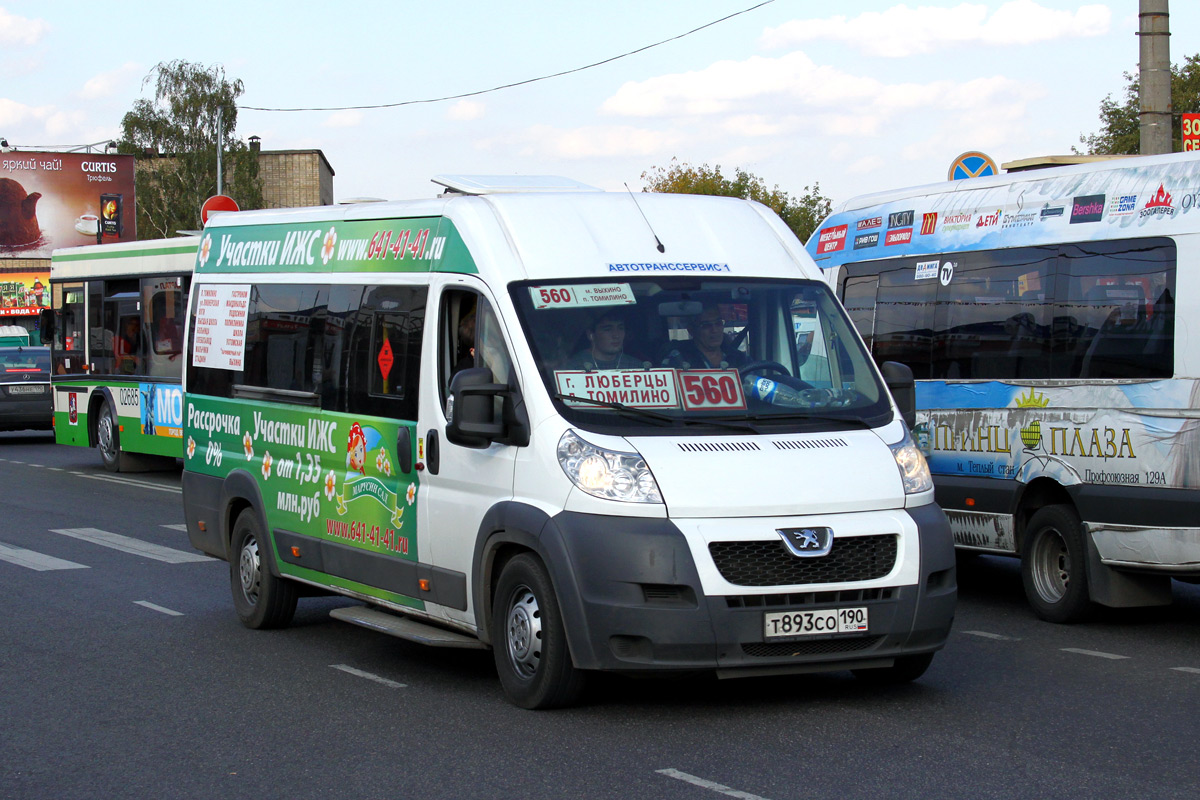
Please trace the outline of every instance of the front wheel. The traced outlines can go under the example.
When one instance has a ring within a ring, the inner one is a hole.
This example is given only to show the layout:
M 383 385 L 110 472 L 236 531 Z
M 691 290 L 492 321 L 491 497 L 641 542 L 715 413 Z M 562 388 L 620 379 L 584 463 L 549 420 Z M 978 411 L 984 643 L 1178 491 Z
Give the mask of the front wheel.
M 120 471 L 120 441 L 119 424 L 114 408 L 107 400 L 103 400 L 98 409 L 98 416 L 96 426 L 96 439 L 98 448 L 104 468 L 113 473 Z
M 1021 573 L 1026 596 L 1036 614 L 1043 620 L 1058 623 L 1070 623 L 1084 620 L 1091 609 L 1086 574 L 1086 548 L 1079 518 L 1073 509 L 1066 505 L 1051 505 L 1039 509 L 1032 517 L 1026 529 L 1021 548 Z
M 258 518 L 253 509 L 245 509 L 240 513 L 234 526 L 229 559 L 233 600 L 236 613 L 243 624 L 250 629 L 264 629 L 286 627 L 290 622 L 296 609 L 298 596 L 296 584 L 273 575 L 264 561 L 262 549 L 271 546 L 262 533 Z
M 558 604 L 549 576 L 540 561 L 531 554 L 525 553 L 515 557 L 504 566 L 497 584 L 492 621 L 493 654 L 501 683 L 508 698 L 517 706 L 529 709 L 541 709 L 568 706 L 577 699 L 583 687 L 584 675 L 573 665 Z

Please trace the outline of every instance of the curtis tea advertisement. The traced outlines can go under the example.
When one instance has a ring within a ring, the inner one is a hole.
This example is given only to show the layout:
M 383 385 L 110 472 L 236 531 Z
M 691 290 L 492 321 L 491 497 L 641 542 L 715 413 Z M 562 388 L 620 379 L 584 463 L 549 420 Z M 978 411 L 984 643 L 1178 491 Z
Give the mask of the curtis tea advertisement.
M 0 258 L 50 258 L 52 249 L 90 244 L 132 241 L 136 239 L 134 212 L 134 155 L 12 151 L 0 155 Z

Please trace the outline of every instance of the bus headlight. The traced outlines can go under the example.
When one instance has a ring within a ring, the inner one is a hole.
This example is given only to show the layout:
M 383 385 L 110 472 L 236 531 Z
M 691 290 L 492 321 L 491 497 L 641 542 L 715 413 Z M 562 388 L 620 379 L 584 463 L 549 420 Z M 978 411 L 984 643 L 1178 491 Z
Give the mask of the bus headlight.
M 914 494 L 929 491 L 933 485 L 930 471 L 924 456 L 906 429 L 904 437 L 900 442 L 889 446 L 899 469 L 906 494 Z
M 626 502 L 645 503 L 663 503 L 661 494 L 653 475 L 640 454 L 607 450 L 588 443 L 568 429 L 561 437 L 557 447 L 558 460 L 564 472 L 577 487 L 589 494 L 599 498 Z

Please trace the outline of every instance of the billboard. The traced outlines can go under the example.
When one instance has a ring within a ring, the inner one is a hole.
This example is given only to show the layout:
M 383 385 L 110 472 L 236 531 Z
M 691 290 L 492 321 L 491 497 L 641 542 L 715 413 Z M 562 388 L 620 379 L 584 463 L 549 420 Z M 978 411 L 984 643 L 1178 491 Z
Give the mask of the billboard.
M 4 317 L 35 315 L 42 309 L 50 306 L 49 269 L 42 271 L 0 272 L 0 324 L 11 324 L 11 321 L 4 321 Z
M 53 249 L 88 244 L 132 241 L 136 240 L 134 190 L 134 155 L 11 151 L 0 155 L 0 258 L 49 258 Z

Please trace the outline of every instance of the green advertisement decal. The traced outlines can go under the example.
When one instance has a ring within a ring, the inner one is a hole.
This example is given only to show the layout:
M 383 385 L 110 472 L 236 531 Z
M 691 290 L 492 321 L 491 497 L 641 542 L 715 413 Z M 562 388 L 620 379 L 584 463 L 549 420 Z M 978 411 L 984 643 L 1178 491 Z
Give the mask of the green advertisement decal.
M 474 273 L 477 269 L 457 230 L 450 221 L 439 217 L 254 225 L 215 227 L 206 232 L 197 251 L 196 273 L 309 272 L 426 272 L 432 271 Z
M 236 469 L 246 470 L 258 482 L 269 527 L 412 561 L 418 560 L 415 500 L 419 489 L 417 473 L 398 474 L 394 465 L 400 460 L 395 450 L 400 426 L 413 427 L 413 423 L 256 402 L 189 396 L 185 399 L 184 454 L 187 470 L 222 478 Z M 415 605 L 421 602 L 384 593 L 388 599 Z M 302 570 L 294 565 L 280 564 L 283 570 Z

